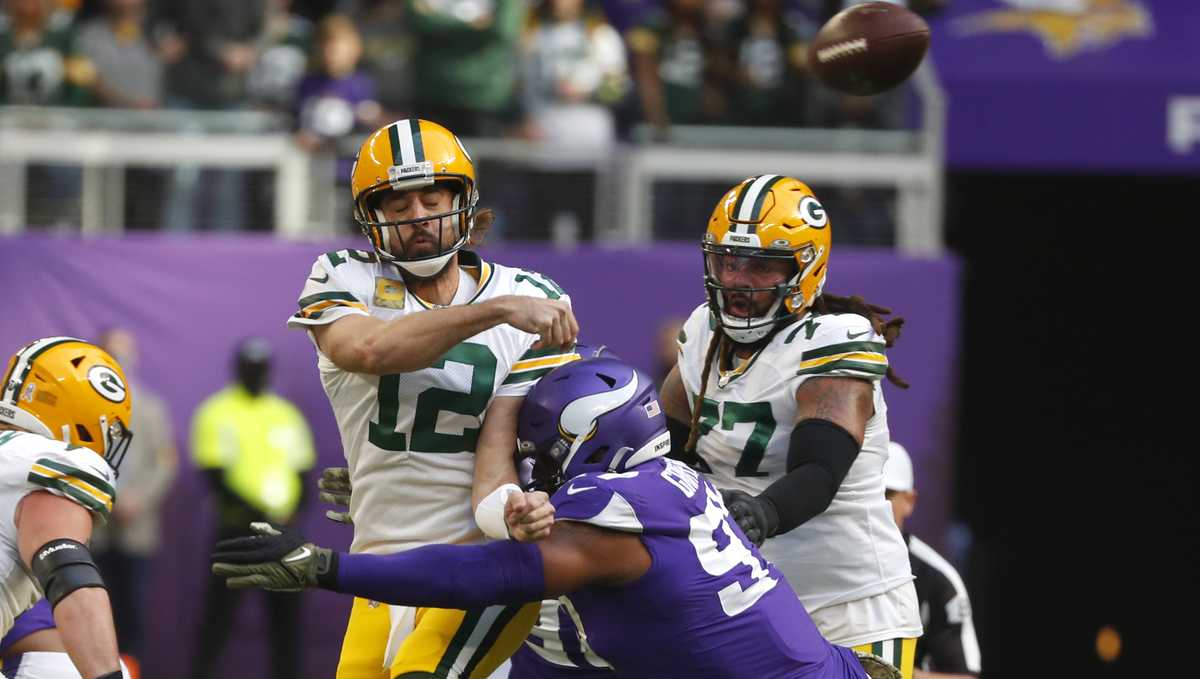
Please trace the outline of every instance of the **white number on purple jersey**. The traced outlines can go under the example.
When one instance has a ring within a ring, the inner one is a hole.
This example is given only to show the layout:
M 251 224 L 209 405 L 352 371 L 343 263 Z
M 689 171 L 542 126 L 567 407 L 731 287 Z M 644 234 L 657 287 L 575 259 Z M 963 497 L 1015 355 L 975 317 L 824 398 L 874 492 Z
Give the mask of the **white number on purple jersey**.
M 741 564 L 751 568 L 749 576 L 754 582 L 746 587 L 736 580 L 717 592 L 725 615 L 732 617 L 751 607 L 765 594 L 778 584 L 778 579 L 771 577 L 764 562 L 753 554 L 740 535 L 734 532 L 727 520 L 728 512 L 715 498 L 720 497 L 710 483 L 705 482 L 706 498 L 706 511 L 691 518 L 689 539 L 695 550 L 701 565 L 708 574 L 717 577 L 725 575 Z M 727 544 L 721 549 L 714 536 L 718 529 L 727 537 Z

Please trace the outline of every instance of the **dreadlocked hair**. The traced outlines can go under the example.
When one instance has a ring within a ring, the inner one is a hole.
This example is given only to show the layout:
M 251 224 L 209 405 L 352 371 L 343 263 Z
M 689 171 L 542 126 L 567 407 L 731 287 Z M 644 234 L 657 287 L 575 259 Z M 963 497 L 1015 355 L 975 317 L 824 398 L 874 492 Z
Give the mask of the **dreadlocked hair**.
M 710 370 L 724 334 L 723 329 L 718 325 L 714 330 L 707 349 L 702 373 L 700 389 L 693 408 L 688 439 L 684 448 L 684 454 L 689 457 L 695 456 L 695 451 L 699 435 L 699 420 L 709 379 Z
M 814 307 L 821 314 L 853 313 L 867 318 L 875 332 L 884 337 L 886 347 L 891 348 L 899 336 L 905 321 L 904 317 L 896 317 L 885 321 L 880 317 L 891 315 L 892 309 L 867 302 L 860 296 L 843 297 L 822 293 L 814 301 Z M 897 375 L 889 364 L 886 375 L 889 381 L 901 388 L 908 388 L 909 384 Z

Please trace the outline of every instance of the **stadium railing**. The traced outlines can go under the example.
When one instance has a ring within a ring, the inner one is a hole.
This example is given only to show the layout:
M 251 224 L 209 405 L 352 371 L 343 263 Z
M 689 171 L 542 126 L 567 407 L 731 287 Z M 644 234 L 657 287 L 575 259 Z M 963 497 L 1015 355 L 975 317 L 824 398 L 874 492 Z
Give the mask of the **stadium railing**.
M 919 104 L 920 124 L 916 130 L 797 129 L 675 126 L 669 143 L 649 142 L 647 131 L 634 129 L 634 142 L 606 150 L 572 149 L 519 139 L 464 139 L 477 164 L 492 164 L 506 171 L 571 172 L 592 175 L 594 239 L 601 244 L 640 244 L 654 239 L 655 182 L 730 184 L 747 176 L 765 172 L 793 174 L 816 186 L 883 188 L 896 191 L 894 247 L 911 255 L 936 255 L 942 248 L 945 100 L 932 67 L 927 61 L 911 80 Z M 241 168 L 263 168 L 274 172 L 273 223 L 276 234 L 292 238 L 324 236 L 340 232 L 344 226 L 334 208 L 347 202 L 333 176 L 333 154 L 310 155 L 295 145 L 285 117 L 255 112 L 129 111 L 82 109 L 0 107 L 0 234 L 26 228 L 27 169 L 34 164 L 76 165 L 82 168 L 79 226 L 87 234 L 122 230 L 125 194 L 124 169 L 131 166 Z M 339 149 L 351 155 L 359 140 L 346 138 Z

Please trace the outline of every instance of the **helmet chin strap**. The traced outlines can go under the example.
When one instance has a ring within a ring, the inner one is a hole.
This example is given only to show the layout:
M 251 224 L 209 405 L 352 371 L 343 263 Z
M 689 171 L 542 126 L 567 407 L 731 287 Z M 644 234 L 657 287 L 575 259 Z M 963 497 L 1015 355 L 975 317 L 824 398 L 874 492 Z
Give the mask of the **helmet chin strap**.
M 456 248 L 444 254 L 433 258 L 415 261 L 410 261 L 395 259 L 392 262 L 408 273 L 419 278 L 428 278 L 440 273 L 459 248 Z
M 419 278 L 429 278 L 435 276 L 443 270 L 453 255 L 468 242 L 472 224 L 468 223 L 466 231 L 448 251 L 432 257 L 413 260 L 402 259 L 394 253 L 391 230 L 387 227 L 379 227 L 381 246 L 380 256 L 393 263 L 408 273 Z M 452 211 L 459 209 L 461 202 L 461 196 L 456 192 L 452 199 Z M 386 216 L 381 209 L 375 208 L 375 217 L 380 222 L 386 222 Z M 455 217 L 461 220 L 468 218 L 460 212 Z M 439 217 L 439 223 L 445 219 Z M 439 240 L 441 235 L 439 226 Z

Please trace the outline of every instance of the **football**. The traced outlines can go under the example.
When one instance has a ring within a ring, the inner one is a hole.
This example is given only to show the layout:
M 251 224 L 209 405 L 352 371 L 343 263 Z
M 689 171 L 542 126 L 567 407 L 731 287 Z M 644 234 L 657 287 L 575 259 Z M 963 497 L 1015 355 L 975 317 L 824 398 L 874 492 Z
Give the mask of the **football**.
M 921 62 L 928 48 L 930 37 L 929 27 L 922 18 L 902 5 L 885 2 L 870 2 L 848 8 L 833 16 L 818 32 L 809 46 L 809 65 L 819 80 L 830 88 L 852 95 L 873 95 L 889 90 L 908 78 Z

